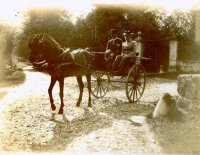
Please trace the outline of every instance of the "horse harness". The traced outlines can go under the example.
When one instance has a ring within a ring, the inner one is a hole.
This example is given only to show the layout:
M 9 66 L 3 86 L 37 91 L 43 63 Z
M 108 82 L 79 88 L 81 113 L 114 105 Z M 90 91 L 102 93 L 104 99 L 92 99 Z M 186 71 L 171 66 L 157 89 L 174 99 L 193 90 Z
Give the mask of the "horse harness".
M 75 64 L 75 60 L 74 56 L 70 51 L 69 49 L 65 49 L 61 48 L 57 50 L 62 50 L 61 54 L 51 60 L 51 64 L 50 62 L 42 63 L 40 67 L 39 65 L 38 68 L 43 69 L 41 70 L 46 69 L 50 70 L 52 69 L 56 71 L 56 72 L 61 69 L 60 67 L 62 66 L 63 68 L 63 66 L 67 67 L 71 67 L 70 66 Z M 41 40 L 40 38 L 38 41 L 41 46 L 41 50 L 45 51 L 46 50 L 46 46 L 44 42 L 45 39 L 44 38 L 45 34 L 42 34 Z M 48 40 L 47 41 L 48 43 Z

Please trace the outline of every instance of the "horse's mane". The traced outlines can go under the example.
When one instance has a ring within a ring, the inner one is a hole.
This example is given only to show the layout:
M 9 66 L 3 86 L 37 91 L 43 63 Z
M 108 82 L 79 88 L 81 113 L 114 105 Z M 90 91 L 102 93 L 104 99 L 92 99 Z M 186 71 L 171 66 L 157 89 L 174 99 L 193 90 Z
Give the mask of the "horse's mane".
M 76 63 L 82 66 L 87 66 L 90 59 L 90 53 L 87 49 L 83 49 L 81 48 L 70 51 L 65 50 L 58 44 L 59 43 L 52 38 L 49 34 L 41 33 L 34 36 L 38 40 L 37 43 L 38 45 L 42 47 L 43 53 L 48 61 L 53 62 L 58 58 L 68 58 L 65 56 L 71 55 Z

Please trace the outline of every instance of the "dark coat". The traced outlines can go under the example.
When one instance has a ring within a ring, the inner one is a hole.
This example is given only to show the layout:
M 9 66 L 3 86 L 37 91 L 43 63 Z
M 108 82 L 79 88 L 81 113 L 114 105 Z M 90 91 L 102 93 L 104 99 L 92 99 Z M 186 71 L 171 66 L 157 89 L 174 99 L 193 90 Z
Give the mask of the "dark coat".
M 116 56 L 116 55 L 120 55 L 122 51 L 122 40 L 120 38 L 116 38 L 114 39 L 110 39 L 107 44 L 106 50 L 110 49 L 112 53 Z

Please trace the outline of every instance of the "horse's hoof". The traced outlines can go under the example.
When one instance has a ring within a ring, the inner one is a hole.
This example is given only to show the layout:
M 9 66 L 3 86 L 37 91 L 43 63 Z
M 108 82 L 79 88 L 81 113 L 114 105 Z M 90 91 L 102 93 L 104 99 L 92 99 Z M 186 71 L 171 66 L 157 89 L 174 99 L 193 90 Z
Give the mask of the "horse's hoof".
M 51 107 L 54 112 L 56 110 L 56 106 L 54 105 L 51 106 Z
M 59 110 L 59 113 L 57 114 L 63 114 L 63 110 Z
M 80 103 L 78 103 L 77 102 L 76 107 L 80 107 Z

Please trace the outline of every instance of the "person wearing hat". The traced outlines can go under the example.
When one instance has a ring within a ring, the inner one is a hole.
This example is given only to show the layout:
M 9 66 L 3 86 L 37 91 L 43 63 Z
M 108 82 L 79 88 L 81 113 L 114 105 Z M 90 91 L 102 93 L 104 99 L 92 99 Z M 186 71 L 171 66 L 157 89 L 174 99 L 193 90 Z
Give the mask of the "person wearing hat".
M 122 49 L 122 41 L 119 37 L 118 39 L 117 32 L 117 30 L 115 29 L 111 29 L 111 36 L 112 38 L 108 41 L 105 54 L 104 56 L 106 61 L 114 61 L 116 56 L 119 55 L 121 55 Z
M 114 65 L 113 70 L 117 70 L 122 71 L 126 65 L 126 63 L 127 63 L 129 59 L 133 58 L 134 55 L 135 57 L 136 45 L 136 41 L 134 41 L 132 40 L 132 36 L 133 34 L 129 31 L 125 31 L 123 34 L 125 40 L 122 44 L 122 54 L 117 56 L 115 60 L 115 61 Z

